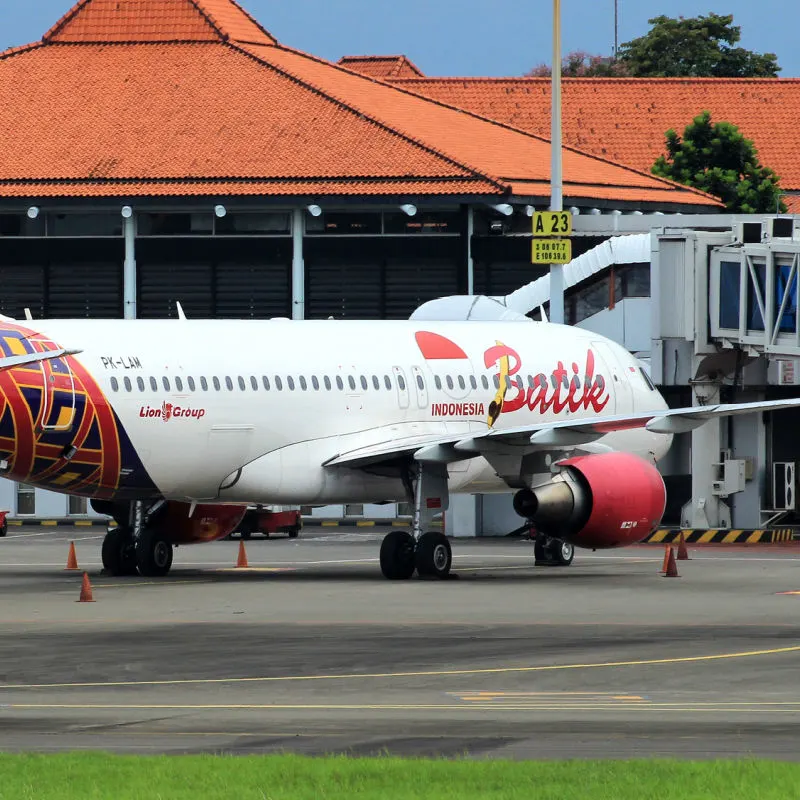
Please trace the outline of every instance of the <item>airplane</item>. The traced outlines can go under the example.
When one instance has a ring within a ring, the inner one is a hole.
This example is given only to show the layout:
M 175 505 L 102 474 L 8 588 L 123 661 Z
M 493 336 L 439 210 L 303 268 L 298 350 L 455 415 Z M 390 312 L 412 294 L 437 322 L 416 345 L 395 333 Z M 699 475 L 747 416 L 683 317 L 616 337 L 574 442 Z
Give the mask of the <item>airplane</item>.
M 0 316 L 0 476 L 36 487 L 90 499 L 93 509 L 117 521 L 104 538 L 101 561 L 110 575 L 166 576 L 172 565 L 174 546 L 221 540 L 236 529 L 248 506 L 410 502 L 413 516 L 409 529 L 394 529 L 381 541 L 381 574 L 394 581 L 420 576 L 444 579 L 452 572 L 452 550 L 446 535 L 430 526 L 449 506 L 450 493 L 513 493 L 514 510 L 536 527 L 536 562 L 568 566 L 576 548 L 596 549 L 623 547 L 644 540 L 660 523 L 666 503 L 665 485 L 656 467 L 675 437 L 716 417 L 800 406 L 800 399 L 669 409 L 640 362 L 620 345 L 591 331 L 545 322 L 498 321 L 188 320 L 181 314 L 179 320 L 15 320 Z

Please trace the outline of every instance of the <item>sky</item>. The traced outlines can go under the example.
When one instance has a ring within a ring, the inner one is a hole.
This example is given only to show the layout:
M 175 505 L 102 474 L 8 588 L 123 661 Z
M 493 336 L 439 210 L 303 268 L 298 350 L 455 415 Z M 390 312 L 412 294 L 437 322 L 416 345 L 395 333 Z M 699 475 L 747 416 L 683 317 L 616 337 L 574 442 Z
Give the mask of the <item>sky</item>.
M 494 4 L 481 0 L 317 0 L 239 0 L 280 42 L 333 61 L 344 55 L 383 54 L 407 54 L 427 76 L 519 76 L 540 63 L 550 63 L 552 50 L 552 5 L 551 0 L 505 0 Z M 648 19 L 663 13 L 672 17 L 714 13 L 734 15 L 734 23 L 743 29 L 740 45 L 759 52 L 776 52 L 783 77 L 800 77 L 800 49 L 795 45 L 800 25 L 800 4 L 793 0 L 728 0 L 715 6 L 693 0 L 617 0 L 620 44 L 648 32 Z M 562 0 L 563 51 L 580 50 L 610 56 L 614 41 L 614 0 Z M 74 4 L 69 0 L 0 0 L 0 49 L 36 41 Z

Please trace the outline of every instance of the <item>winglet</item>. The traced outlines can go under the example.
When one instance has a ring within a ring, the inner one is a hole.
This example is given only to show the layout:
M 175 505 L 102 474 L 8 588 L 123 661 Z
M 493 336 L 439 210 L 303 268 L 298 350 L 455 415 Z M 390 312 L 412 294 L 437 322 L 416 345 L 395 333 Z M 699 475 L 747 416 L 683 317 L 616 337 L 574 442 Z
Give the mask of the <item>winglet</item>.
M 178 319 L 181 320 L 185 321 L 187 319 L 182 308 L 181 302 L 177 301 L 176 302 L 176 307 L 178 315 Z

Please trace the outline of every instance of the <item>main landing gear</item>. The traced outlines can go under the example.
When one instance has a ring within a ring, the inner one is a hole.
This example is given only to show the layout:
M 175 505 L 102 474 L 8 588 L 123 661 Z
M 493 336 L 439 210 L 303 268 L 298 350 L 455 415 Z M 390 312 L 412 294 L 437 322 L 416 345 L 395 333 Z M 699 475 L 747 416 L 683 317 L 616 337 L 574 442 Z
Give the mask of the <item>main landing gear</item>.
M 402 580 L 411 578 L 416 570 L 418 576 L 445 579 L 449 576 L 452 565 L 452 551 L 448 540 L 442 532 L 426 531 L 435 514 L 446 510 L 449 504 L 449 496 L 446 465 L 430 464 L 417 464 L 415 481 L 409 476 L 405 482 L 414 511 L 412 531 L 398 530 L 390 532 L 383 540 L 380 551 L 380 564 L 383 575 L 390 580 Z
M 102 546 L 102 560 L 105 571 L 112 576 L 129 576 L 139 574 L 144 577 L 163 577 L 169 573 L 173 559 L 173 546 L 155 523 L 164 507 L 164 501 L 159 501 L 147 509 L 142 501 L 132 502 L 126 525 L 121 524 L 107 533 Z

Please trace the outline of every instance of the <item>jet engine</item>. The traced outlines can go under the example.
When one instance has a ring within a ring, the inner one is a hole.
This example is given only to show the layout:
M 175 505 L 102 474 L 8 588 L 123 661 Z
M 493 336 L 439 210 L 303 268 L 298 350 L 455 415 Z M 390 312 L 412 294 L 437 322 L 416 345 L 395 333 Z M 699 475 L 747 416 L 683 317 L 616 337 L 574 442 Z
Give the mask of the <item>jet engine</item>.
M 514 508 L 517 513 L 533 522 L 539 532 L 586 549 L 607 549 L 626 546 L 642 541 L 659 525 L 665 509 L 666 491 L 662 477 L 653 465 L 630 453 L 614 452 L 573 458 L 559 462 L 560 471 L 551 482 L 535 488 L 522 490 L 514 496 Z
M 146 525 L 149 529 L 158 531 L 171 544 L 184 545 L 214 541 L 224 538 L 236 530 L 248 509 L 243 505 L 196 505 L 193 511 L 189 503 L 169 501 L 158 508 L 148 520 Z M 129 518 L 129 504 L 123 503 L 93 500 L 92 505 L 96 512 L 111 515 L 120 527 L 127 527 Z

